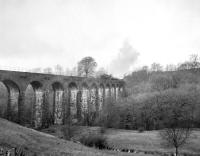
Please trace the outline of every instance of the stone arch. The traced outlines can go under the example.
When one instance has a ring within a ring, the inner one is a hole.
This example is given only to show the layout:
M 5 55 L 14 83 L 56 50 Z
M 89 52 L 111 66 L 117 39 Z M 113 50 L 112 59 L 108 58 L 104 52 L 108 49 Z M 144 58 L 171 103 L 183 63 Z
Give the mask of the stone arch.
M 105 86 L 105 101 L 104 99 L 105 103 L 104 101 L 104 106 L 106 106 L 110 103 L 111 99 L 111 87 L 109 83 L 108 82 Z
M 0 103 L 0 118 L 4 118 L 7 119 L 8 117 L 8 96 L 9 98 L 8 94 L 9 96 L 8 90 L 4 83 L 2 82 L 0 82 L 0 91 L 1 89 L 0 96 L 0 100 L 1 98 Z
M 116 96 L 116 89 L 115 84 L 112 84 L 111 87 L 111 96 L 112 100 L 114 100 L 115 102 Z
M 30 82 L 30 83 L 34 90 L 41 89 L 42 89 L 43 85 L 42 84 L 40 81 L 34 81 Z
M 14 122 L 19 122 L 19 111 L 20 113 L 19 98 L 20 92 L 19 85 L 17 85 L 14 81 L 7 79 L 3 80 L 2 82 L 5 86 L 7 90 L 8 94 L 7 112 L 6 115 L 7 113 L 7 119 Z
M 54 82 L 53 84 L 52 82 L 53 96 L 53 107 L 50 107 L 50 111 L 53 113 L 49 113 L 53 115 L 52 118 L 53 116 L 53 123 L 56 124 L 63 124 L 64 116 L 64 111 L 63 100 L 64 90 L 63 85 L 59 82 Z
M 69 105 L 71 120 L 72 124 L 75 123 L 77 123 L 78 120 L 77 113 L 78 110 L 77 105 L 78 102 L 77 101 L 78 97 L 77 99 L 78 91 L 78 87 L 76 83 L 74 82 L 70 82 L 68 86 L 68 93 L 69 101 Z
M 105 88 L 103 84 L 102 83 L 99 85 L 98 94 L 98 104 L 99 106 L 98 107 L 99 111 L 102 111 L 104 105 L 105 95 Z
M 83 84 L 82 82 L 81 89 L 81 98 L 80 102 L 81 100 L 80 105 L 81 117 L 84 117 L 84 114 L 87 114 L 89 110 L 89 95 L 90 97 L 89 92 L 89 88 L 88 84 L 84 82 Z
M 110 88 L 110 84 L 107 83 L 105 86 L 105 99 L 111 98 L 110 97 L 111 89 L 110 90 L 111 86 Z
M 116 87 L 116 100 L 120 99 L 119 98 L 119 84 L 117 84 Z
M 123 94 L 124 90 L 124 86 L 121 84 L 119 84 L 119 95 L 121 96 Z
M 93 111 L 93 113 L 98 111 L 98 88 L 96 84 L 97 83 L 93 83 L 90 88 L 90 101 L 89 105 L 90 103 L 90 109 L 92 113 Z
M 42 126 L 43 118 L 43 114 L 44 112 L 43 107 L 44 109 L 43 104 L 44 100 L 43 96 L 44 94 L 42 86 L 43 88 L 43 86 L 41 82 L 37 81 L 31 81 L 26 88 L 25 95 L 25 102 L 26 100 L 24 107 L 24 114 L 25 114 L 28 121 L 26 121 L 26 123 L 30 123 L 34 128 L 38 128 Z M 31 101 L 28 100 L 30 100 L 29 97 L 30 96 L 31 96 Z M 29 94 L 30 94 L 29 96 L 28 95 Z

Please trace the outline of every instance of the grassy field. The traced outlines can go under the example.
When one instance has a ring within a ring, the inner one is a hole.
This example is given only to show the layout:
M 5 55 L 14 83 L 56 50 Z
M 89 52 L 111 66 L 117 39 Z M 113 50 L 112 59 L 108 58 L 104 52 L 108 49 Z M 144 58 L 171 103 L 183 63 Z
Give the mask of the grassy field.
M 69 141 L 64 140 L 60 130 L 64 127 L 62 126 L 53 126 L 48 129 L 42 130 L 45 132 L 52 133 L 52 135 L 27 128 L 21 126 L 0 118 L 0 147 L 10 148 L 15 147 L 21 147 L 27 151 L 27 155 L 32 156 L 35 152 L 39 156 L 39 155 L 43 156 L 45 154 L 51 154 L 51 156 L 57 155 L 58 156 L 68 156 L 66 155 L 75 156 L 112 156 L 116 155 L 121 156 L 130 156 L 128 155 L 137 156 L 155 156 L 160 154 L 145 154 L 141 152 L 137 153 L 128 153 L 120 152 L 105 150 L 100 150 L 92 148 L 89 148 L 80 144 Z M 107 129 L 104 135 L 106 136 L 110 147 L 117 149 L 133 149 L 143 151 L 150 151 L 169 152 L 174 150 L 169 148 L 167 149 L 162 146 L 162 142 L 158 136 L 158 131 L 152 131 L 140 133 L 136 131 L 122 130 L 111 129 Z M 189 143 L 181 149 L 181 152 L 190 153 L 200 153 L 200 131 L 195 130 Z M 76 127 L 74 139 L 76 139 L 82 135 L 86 133 L 94 131 L 99 128 L 93 127 Z
M 74 143 L 70 141 L 67 141 L 51 135 L 41 132 L 40 132 L 27 128 L 21 126 L 0 118 L 0 147 L 6 148 L 21 147 L 26 150 L 26 156 L 32 156 L 35 152 L 37 156 L 90 156 L 113 156 L 117 155 L 122 156 L 120 155 L 128 156 L 132 155 L 133 156 L 133 154 L 115 152 L 115 151 L 102 150 L 92 149 L 94 148 L 89 148 L 80 144 Z M 140 154 L 134 154 L 134 156 L 143 156 Z M 147 156 L 152 156 L 150 155 L 144 155 Z
M 138 131 L 128 130 L 111 129 L 107 129 L 104 135 L 106 136 L 108 141 L 109 147 L 111 147 L 115 149 L 121 149 L 119 150 L 126 149 L 133 149 L 137 151 L 145 152 L 164 153 L 173 153 L 175 149 L 164 146 L 164 142 L 161 139 L 158 134 L 158 131 L 147 131 L 140 133 Z M 187 144 L 181 148 L 180 147 L 180 152 L 182 153 L 195 154 L 199 154 L 200 156 L 200 131 L 196 130 L 192 132 L 191 138 Z M 99 128 L 97 127 L 87 127 L 81 126 L 79 127 L 75 127 L 73 130 L 74 135 L 73 140 L 77 140 L 82 136 L 86 135 L 88 133 L 97 133 Z M 61 130 L 64 126 L 53 126 L 43 131 L 48 132 L 46 133 L 53 132 L 51 134 L 61 138 L 63 138 L 63 136 Z
M 115 148 L 122 149 L 124 148 L 141 150 L 148 151 L 153 151 L 170 152 L 175 150 L 171 148 L 166 148 L 166 146 L 164 146 L 164 142 L 161 139 L 158 134 L 158 131 L 148 131 L 140 133 L 138 131 L 124 130 L 108 129 L 106 132 L 106 136 L 108 137 L 109 145 Z M 180 147 L 181 152 L 188 153 L 195 153 L 200 155 L 200 131 L 195 130 L 191 136 L 191 138 L 187 144 L 181 148 Z

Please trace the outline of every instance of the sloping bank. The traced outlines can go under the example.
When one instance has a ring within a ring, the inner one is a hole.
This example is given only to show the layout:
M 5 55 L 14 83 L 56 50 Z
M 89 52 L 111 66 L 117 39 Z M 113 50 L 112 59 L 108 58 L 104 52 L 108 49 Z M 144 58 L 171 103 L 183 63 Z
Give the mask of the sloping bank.
M 115 153 L 117 152 L 103 151 L 98 150 L 90 148 L 89 148 L 85 146 L 61 139 L 45 133 L 39 132 L 35 130 L 23 127 L 19 125 L 0 118 L 0 147 L 7 148 L 7 149 L 14 148 L 19 148 L 25 151 L 25 155 L 32 156 L 43 156 L 47 155 L 56 156 L 65 156 L 69 155 L 82 156 L 102 156 L 119 155 Z

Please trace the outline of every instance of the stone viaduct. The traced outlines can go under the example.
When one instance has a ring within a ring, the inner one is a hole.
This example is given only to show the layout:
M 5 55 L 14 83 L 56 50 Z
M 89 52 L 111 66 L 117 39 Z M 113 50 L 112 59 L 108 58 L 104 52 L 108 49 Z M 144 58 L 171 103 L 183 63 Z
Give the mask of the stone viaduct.
M 6 107 L 6 114 L 4 117 L 12 121 L 17 122 L 23 125 L 27 122 L 33 127 L 37 128 L 51 124 L 65 124 L 70 121 L 73 123 L 79 123 L 83 119 L 85 114 L 89 113 L 93 113 L 97 115 L 102 112 L 106 104 L 109 104 L 108 99 L 117 100 L 122 92 L 124 91 L 124 83 L 122 80 L 113 78 L 87 78 L 71 76 L 67 76 L 35 73 L 23 72 L 0 70 L 0 81 L 5 85 L 8 92 L 8 101 Z M 34 104 L 27 104 L 25 101 L 26 98 L 25 95 L 26 90 L 29 85 L 31 85 L 33 89 L 34 93 Z M 53 93 L 53 102 L 50 102 L 49 95 Z

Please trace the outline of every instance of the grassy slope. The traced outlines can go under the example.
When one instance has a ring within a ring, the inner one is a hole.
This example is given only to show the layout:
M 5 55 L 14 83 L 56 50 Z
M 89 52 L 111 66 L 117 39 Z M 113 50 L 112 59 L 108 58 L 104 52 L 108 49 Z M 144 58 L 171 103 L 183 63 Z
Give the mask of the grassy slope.
M 168 152 L 174 152 L 174 148 L 168 148 L 164 147 L 163 143 L 159 137 L 158 132 L 159 131 L 148 131 L 141 133 L 137 132 L 139 131 L 127 130 L 111 129 L 107 129 L 105 134 L 104 134 L 108 139 L 107 138 L 110 147 L 114 147 L 116 149 L 134 149 L 142 151 L 147 151 Z M 188 144 L 181 148 L 181 152 L 188 153 L 200 154 L 200 131 L 195 130 L 191 136 L 191 138 L 188 143 Z M 98 127 L 91 127 L 81 126 L 79 127 L 74 127 L 73 131 L 74 135 L 73 139 L 76 140 L 82 136 L 87 134 L 88 133 L 94 133 L 98 131 Z M 63 134 L 61 132 L 61 128 L 64 126 L 53 126 L 43 131 L 48 132 L 54 132 L 50 134 L 63 138 Z
M 31 152 L 27 155 L 31 156 L 35 151 L 38 155 L 51 154 L 51 156 L 56 155 L 60 156 L 61 155 L 65 156 L 63 155 L 92 156 L 101 156 L 122 155 L 129 155 L 131 154 L 120 153 L 112 151 L 102 151 L 91 148 L 88 148 L 82 145 L 78 144 L 68 141 L 63 140 L 48 134 L 40 132 L 27 128 L 21 126 L 8 121 L 0 118 L 0 146 L 12 148 L 10 147 L 18 147 L 20 146 L 24 148 L 29 152 Z M 140 156 L 140 153 L 139 155 L 136 156 Z
M 108 129 L 106 133 L 107 138 L 108 136 L 109 144 L 112 146 L 120 149 L 123 148 L 136 149 L 150 151 L 173 151 L 173 149 L 167 148 L 169 149 L 165 149 L 162 142 L 158 136 L 158 131 L 151 131 L 147 132 L 139 133 L 136 131 Z M 183 147 L 181 149 L 182 152 L 193 153 L 200 153 L 200 131 L 194 131 L 192 135 L 191 134 L 191 138 L 187 144 Z
M 35 152 L 40 155 L 45 153 L 61 155 L 69 155 L 92 156 L 99 156 L 122 155 L 134 155 L 132 154 L 115 152 L 113 151 L 105 151 L 107 150 L 102 151 L 91 148 L 88 148 L 82 145 L 78 144 L 68 141 L 63 140 L 48 134 L 40 132 L 27 128 L 21 126 L 0 118 L 0 146 L 13 147 L 17 147 L 21 146 L 31 153 Z M 136 131 L 122 130 L 108 129 L 105 134 L 108 137 L 109 145 L 119 149 L 125 148 L 132 149 L 137 149 L 147 151 L 172 151 L 172 149 L 164 149 L 161 145 L 161 141 L 157 135 L 158 131 L 154 131 L 139 133 Z M 200 131 L 195 131 L 190 141 L 186 146 L 182 148 L 182 151 L 189 153 L 200 153 Z M 136 156 L 148 156 L 146 153 L 145 155 L 139 154 L 133 154 Z M 84 131 L 84 127 L 79 127 L 79 131 L 83 132 Z M 59 129 L 58 127 L 53 128 Z M 87 130 L 88 132 L 88 128 L 85 128 Z

